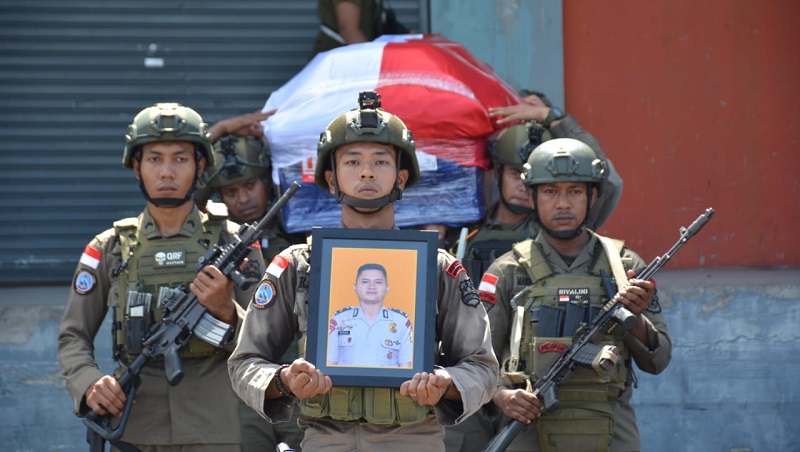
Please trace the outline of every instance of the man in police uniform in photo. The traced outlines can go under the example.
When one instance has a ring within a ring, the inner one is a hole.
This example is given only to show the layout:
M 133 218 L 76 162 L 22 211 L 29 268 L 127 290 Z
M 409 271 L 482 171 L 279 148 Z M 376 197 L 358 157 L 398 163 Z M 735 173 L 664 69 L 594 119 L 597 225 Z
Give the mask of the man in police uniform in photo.
M 644 372 L 657 374 L 665 369 L 671 358 L 671 340 L 657 300 L 654 282 L 632 278 L 647 264 L 621 241 L 600 236 L 585 226 L 597 197 L 597 187 L 607 176 L 607 165 L 589 146 L 577 140 L 566 138 L 548 141 L 535 148 L 528 159 L 524 181 L 533 190 L 534 217 L 541 230 L 536 238 L 518 243 L 491 265 L 481 280 L 479 293 L 489 313 L 494 348 L 503 361 L 500 380 L 492 401 L 506 416 L 529 425 L 509 446 L 508 451 L 601 451 L 624 452 L 642 450 L 631 399 L 636 382 L 633 363 Z M 612 275 L 621 301 L 635 318 L 634 326 L 626 332 L 618 325 L 599 342 L 615 346 L 619 357 L 618 363 L 610 370 L 577 367 L 559 388 L 557 396 L 560 403 L 555 410 L 543 414 L 541 401 L 524 388 L 544 374 L 549 366 L 570 344 L 581 324 L 594 318 L 611 297 L 604 284 L 605 275 Z
M 310 245 L 296 245 L 281 253 L 272 261 L 249 306 L 237 348 L 229 360 L 229 369 L 234 389 L 245 402 L 272 423 L 289 420 L 293 404 L 299 403 L 301 412 L 299 422 L 305 433 L 302 446 L 305 451 L 374 451 L 388 446 L 396 450 L 443 451 L 444 425 L 453 425 L 468 416 L 489 400 L 496 384 L 497 362 L 491 347 L 487 318 L 470 279 L 459 262 L 441 249 L 437 256 L 437 298 L 435 329 L 441 352 L 436 368 L 415 374 L 398 388 L 333 386 L 330 378 L 301 357 L 289 365 L 280 365 L 279 360 L 297 331 L 307 334 Z M 316 184 L 332 193 L 342 205 L 341 227 L 363 229 L 396 229 L 394 203 L 401 198 L 403 190 L 418 182 L 420 173 L 411 133 L 400 119 L 380 108 L 379 97 L 376 92 L 361 92 L 358 107 L 335 118 L 321 134 L 315 169 Z
M 202 190 L 206 195 L 198 197 L 201 201 L 216 192 L 228 211 L 232 220 L 241 224 L 257 222 L 264 216 L 277 198 L 277 190 L 272 182 L 270 152 L 262 137 L 238 135 L 224 135 L 213 144 L 214 164 L 207 166 L 201 180 Z M 272 424 L 267 422 L 241 402 L 242 452 L 256 452 L 264 450 L 274 450 L 280 442 L 286 442 L 293 450 L 299 450 L 303 434 L 295 422 Z M 294 244 L 306 242 L 302 234 L 289 234 L 285 232 L 276 216 L 264 229 L 260 236 L 260 245 L 265 265 L 271 261 L 279 252 Z M 300 355 L 296 339 L 282 358 L 281 363 L 290 363 Z M 298 413 L 295 409 L 294 421 Z
M 398 309 L 389 309 L 384 306 L 384 300 L 390 289 L 386 269 L 381 264 L 368 263 L 359 267 L 353 288 L 359 300 L 359 306 L 345 308 L 336 312 L 330 322 L 327 361 L 328 365 L 336 365 L 367 367 L 374 366 L 411 367 L 413 356 L 413 329 L 408 314 Z
M 151 328 L 162 320 L 161 293 L 181 286 L 192 291 L 212 316 L 238 330 L 244 315 L 244 304 L 250 298 L 264 267 L 259 250 L 254 246 L 241 271 L 250 285 L 250 290 L 241 290 L 216 267 L 210 264 L 197 273 L 197 261 L 211 247 L 232 242 L 238 226 L 221 215 L 201 213 L 193 204 L 192 195 L 204 166 L 214 162 L 206 124 L 193 109 L 174 103 L 161 103 L 142 110 L 128 127 L 122 163 L 133 171 L 146 201 L 146 207 L 138 217 L 117 221 L 112 228 L 96 236 L 86 247 L 78 264 L 59 333 L 58 356 L 77 415 L 84 416 L 91 410 L 100 415 L 120 416 L 128 399 L 116 378 L 142 351 L 142 340 Z M 151 360 L 142 368 L 140 385 L 123 436 L 111 445 L 129 450 L 131 445 L 143 451 L 240 451 L 239 402 L 231 390 L 225 363 L 235 344 L 235 340 L 218 348 L 193 336 L 180 351 L 184 376 L 177 386 L 170 386 L 165 378 L 164 360 Z M 112 332 L 114 356 L 121 366 L 112 375 L 102 375 L 94 358 L 94 339 L 109 308 L 113 312 Z

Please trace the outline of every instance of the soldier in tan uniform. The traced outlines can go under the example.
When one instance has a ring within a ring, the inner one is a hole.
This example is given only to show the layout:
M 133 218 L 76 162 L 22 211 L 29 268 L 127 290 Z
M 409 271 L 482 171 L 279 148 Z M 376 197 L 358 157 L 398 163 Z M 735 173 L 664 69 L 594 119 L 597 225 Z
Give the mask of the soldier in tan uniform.
M 77 415 L 82 416 L 93 410 L 96 414 L 119 416 L 128 398 L 115 378 L 141 351 L 142 339 L 163 314 L 159 301 L 160 289 L 182 285 L 193 292 L 213 316 L 238 330 L 244 315 L 244 304 L 249 298 L 264 267 L 258 251 L 255 247 L 241 271 L 252 284 L 249 291 L 240 290 L 217 268 L 209 265 L 197 272 L 197 260 L 212 246 L 230 242 L 238 228 L 223 215 L 204 214 L 193 205 L 192 196 L 196 183 L 206 164 L 213 159 L 206 125 L 194 110 L 177 104 L 163 103 L 142 110 L 129 126 L 122 166 L 133 169 L 147 203 L 140 216 L 115 222 L 114 227 L 98 235 L 86 246 L 78 265 L 60 329 L 58 356 Z M 141 383 L 123 437 L 113 446 L 126 447 L 133 445 L 143 451 L 240 451 L 239 404 L 230 387 L 225 364 L 235 342 L 217 348 L 195 337 L 181 351 L 184 376 L 178 385 L 170 386 L 166 381 L 163 361 L 153 359 L 141 371 Z M 109 308 L 113 314 L 113 351 L 121 367 L 112 375 L 102 375 L 95 360 L 93 341 Z
M 657 374 L 665 369 L 671 359 L 671 342 L 655 293 L 655 283 L 631 278 L 647 264 L 620 241 L 603 237 L 586 228 L 586 219 L 596 198 L 596 186 L 607 176 L 607 166 L 590 147 L 574 139 L 557 139 L 541 144 L 529 157 L 524 181 L 533 189 L 535 219 L 542 230 L 536 238 L 519 243 L 492 264 L 481 280 L 479 293 L 489 313 L 495 351 L 504 358 L 498 388 L 492 401 L 507 416 L 529 425 L 507 449 L 517 451 L 639 451 L 641 447 L 634 412 L 630 403 L 636 380 L 632 363 L 645 372 Z M 578 368 L 558 390 L 559 408 L 542 414 L 540 401 L 524 389 L 526 377 L 534 382 L 570 343 L 580 323 L 590 320 L 608 299 L 601 276 L 605 273 L 614 275 L 622 301 L 638 321 L 635 327 L 624 333 L 618 325 L 602 342 L 617 345 L 621 359 L 614 370 L 600 375 L 592 369 Z M 521 331 L 521 338 L 512 337 L 511 330 Z
M 491 208 L 483 221 L 470 226 L 461 260 L 471 278 L 479 281 L 494 259 L 511 250 L 513 243 L 535 238 L 540 229 L 534 220 L 530 190 L 523 184 L 524 166 L 531 152 L 541 143 L 557 138 L 573 138 L 588 144 L 600 158 L 608 163 L 609 176 L 598 184 L 598 197 L 587 225 L 591 230 L 598 230 L 617 205 L 622 191 L 622 181 L 610 160 L 605 155 L 595 137 L 581 127 L 576 118 L 553 106 L 543 93 L 525 92 L 524 104 L 489 109 L 492 117 L 503 116 L 497 123 L 503 125 L 523 118 L 526 122 L 511 125 L 500 132 L 497 138 L 490 143 L 489 152 L 492 162 L 494 175 L 497 180 L 499 199 Z M 448 452 L 478 452 L 502 427 L 502 417 L 494 404 L 488 404 L 466 421 L 446 430 L 445 442 Z M 459 241 L 450 239 L 455 242 L 451 252 L 459 249 Z
M 467 417 L 490 399 L 497 379 L 497 362 L 491 347 L 486 314 L 480 303 L 471 281 L 458 261 L 440 249 L 436 263 L 438 277 L 436 330 L 442 357 L 435 370 L 416 374 L 398 388 L 346 387 L 332 386 L 331 379 L 302 358 L 289 365 L 279 365 L 279 360 L 296 332 L 306 333 L 310 251 L 309 245 L 296 245 L 283 252 L 272 261 L 248 309 L 239 343 L 228 363 L 234 390 L 252 407 L 272 423 L 288 421 L 293 404 L 300 403 L 300 424 L 305 432 L 303 447 L 305 451 L 374 451 L 382 447 L 397 450 L 443 451 L 443 425 L 452 425 Z M 342 205 L 342 227 L 364 229 L 395 229 L 394 202 L 401 198 L 402 190 L 418 182 L 419 170 L 411 134 L 400 119 L 379 108 L 377 93 L 365 92 L 360 95 L 360 107 L 335 118 L 321 135 L 315 172 L 316 183 L 333 194 Z
M 209 165 L 202 176 L 201 191 L 216 192 L 227 208 L 232 220 L 239 223 L 253 223 L 261 219 L 267 212 L 277 197 L 275 188 L 271 178 L 271 163 L 269 149 L 260 137 L 238 135 L 225 135 L 214 143 L 214 165 Z M 293 450 L 299 450 L 303 435 L 296 422 L 274 424 L 267 422 L 241 401 L 242 452 L 273 451 L 281 441 L 287 443 Z M 279 252 L 294 244 L 306 242 L 303 236 L 286 233 L 276 217 L 263 231 L 260 238 L 260 245 L 265 265 L 271 261 Z M 296 339 L 282 359 L 280 363 L 290 363 L 299 356 Z M 295 422 L 298 413 L 296 409 L 293 418 Z

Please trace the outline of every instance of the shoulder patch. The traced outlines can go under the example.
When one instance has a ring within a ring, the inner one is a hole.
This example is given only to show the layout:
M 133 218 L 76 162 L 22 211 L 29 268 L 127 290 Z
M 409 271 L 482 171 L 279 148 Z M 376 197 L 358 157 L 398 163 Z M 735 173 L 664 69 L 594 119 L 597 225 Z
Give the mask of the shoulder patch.
M 446 273 L 453 278 L 457 278 L 459 274 L 467 272 L 459 260 L 455 260 L 446 268 Z
M 350 306 L 343 308 L 335 312 L 334 315 L 337 315 L 348 311 L 349 310 L 354 309 L 354 307 Z
M 276 278 L 280 278 L 280 277 L 283 272 L 289 265 L 289 260 L 279 254 L 275 256 L 269 265 L 266 272 L 270 274 Z
M 93 269 L 97 269 L 102 257 L 102 253 L 100 250 L 89 245 L 87 245 L 84 250 L 82 254 L 80 259 L 80 263 L 84 265 Z
M 481 301 L 487 303 L 486 307 L 489 308 L 495 305 L 496 301 L 496 285 L 500 277 L 486 272 L 483 276 L 479 285 L 478 292 Z
M 473 307 L 477 307 L 480 303 L 480 298 L 473 285 L 471 278 L 467 277 L 459 283 L 459 287 L 462 293 L 462 302 L 468 306 Z
M 408 314 L 401 310 L 397 308 L 391 308 L 391 312 L 392 311 L 401 315 L 404 317 L 408 318 L 409 316 Z
M 85 295 L 91 292 L 95 288 L 96 284 L 96 278 L 93 274 L 86 270 L 82 270 L 76 274 L 73 285 L 73 288 L 76 293 L 80 295 Z
M 264 309 L 270 306 L 276 298 L 277 293 L 275 287 L 271 281 L 263 281 L 256 290 L 253 297 L 253 306 L 257 309 Z

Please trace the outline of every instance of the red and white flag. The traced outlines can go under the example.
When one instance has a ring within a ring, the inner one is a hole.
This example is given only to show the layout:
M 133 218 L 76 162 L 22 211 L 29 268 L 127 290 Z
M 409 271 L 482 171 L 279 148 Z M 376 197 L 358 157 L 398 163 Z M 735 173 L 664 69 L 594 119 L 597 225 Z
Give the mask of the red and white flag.
M 384 36 L 372 42 L 344 46 L 316 55 L 303 70 L 269 97 L 263 110 L 277 109 L 276 113 L 264 122 L 265 135 L 270 145 L 277 184 L 277 170 L 315 156 L 319 134 L 329 122 L 343 112 L 357 107 L 358 92 L 375 89 L 381 96 L 382 108 L 400 117 L 412 132 L 423 172 L 425 162 L 436 162 L 431 156 L 449 159 L 462 166 L 477 166 L 488 170 L 489 160 L 485 150 L 487 136 L 496 130 L 496 124 L 488 115 L 488 108 L 521 103 L 518 94 L 485 64 L 478 60 L 459 44 L 436 35 L 402 35 L 392 37 Z
M 101 259 L 102 255 L 101 251 L 87 244 L 82 254 L 80 259 L 80 263 L 89 267 L 93 269 L 97 269 Z
M 288 267 L 289 263 L 287 259 L 280 255 L 276 255 L 271 262 L 267 268 L 266 272 L 272 275 L 276 278 L 280 278 L 280 277 L 284 270 Z

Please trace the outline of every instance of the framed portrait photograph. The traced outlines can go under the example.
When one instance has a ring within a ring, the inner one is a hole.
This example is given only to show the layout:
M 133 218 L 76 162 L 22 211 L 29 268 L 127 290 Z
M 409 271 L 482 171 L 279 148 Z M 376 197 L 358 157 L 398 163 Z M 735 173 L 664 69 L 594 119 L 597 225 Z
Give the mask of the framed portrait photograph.
M 354 386 L 397 387 L 418 372 L 432 372 L 434 364 L 438 234 L 432 231 L 347 229 L 341 228 L 314 228 L 312 232 L 311 265 L 306 359 L 331 378 L 335 385 Z

